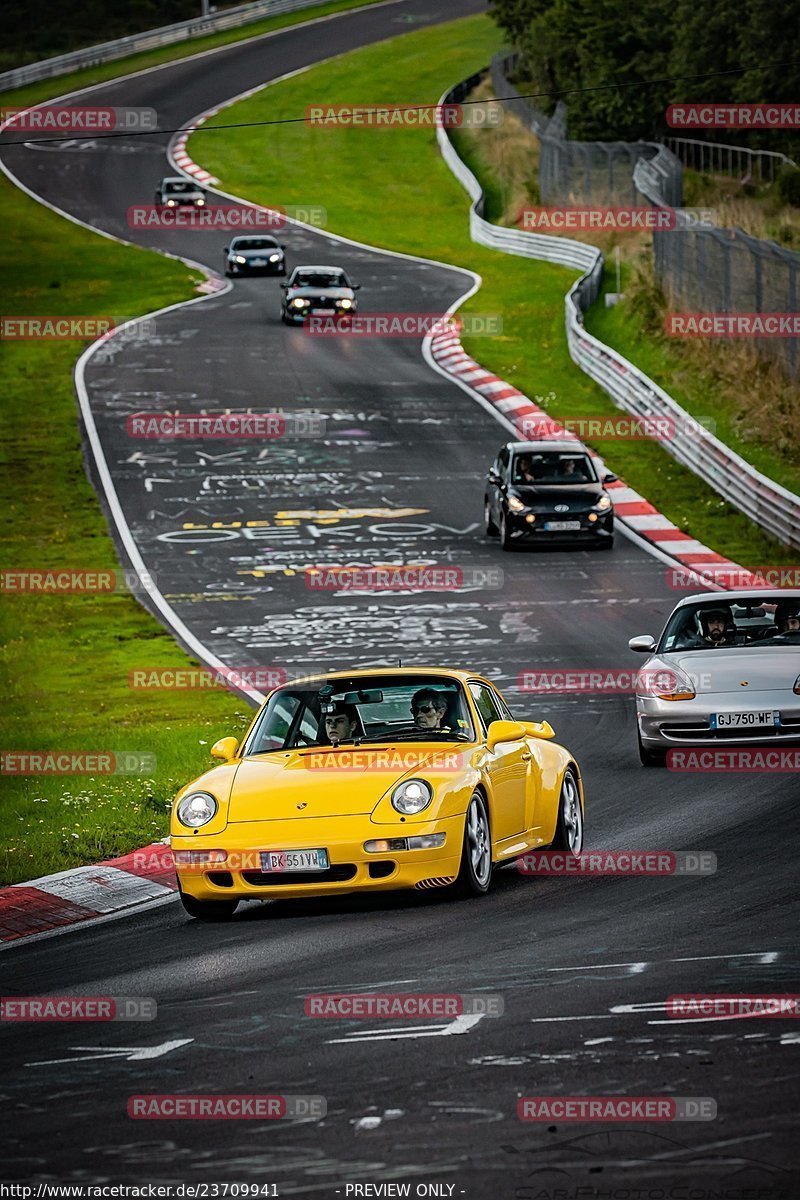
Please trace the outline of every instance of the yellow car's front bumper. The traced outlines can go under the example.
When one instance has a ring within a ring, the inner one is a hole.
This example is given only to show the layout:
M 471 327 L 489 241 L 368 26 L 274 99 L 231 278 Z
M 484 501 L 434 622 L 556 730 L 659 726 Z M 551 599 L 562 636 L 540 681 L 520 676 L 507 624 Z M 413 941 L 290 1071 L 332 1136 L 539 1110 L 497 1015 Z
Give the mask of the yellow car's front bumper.
M 172 851 L 194 851 L 196 856 L 211 850 L 225 852 L 226 859 L 212 863 L 176 864 L 181 891 L 199 900 L 290 898 L 415 888 L 422 890 L 449 885 L 457 877 L 460 864 L 465 817 L 461 816 L 429 822 L 410 821 L 389 826 L 373 823 L 368 815 L 343 817 L 231 823 L 219 834 L 172 835 Z M 264 873 L 261 868 L 261 851 L 326 849 L 330 867 L 324 871 Z M 427 835 L 445 834 L 444 844 L 439 848 L 366 852 L 363 843 L 374 840 Z

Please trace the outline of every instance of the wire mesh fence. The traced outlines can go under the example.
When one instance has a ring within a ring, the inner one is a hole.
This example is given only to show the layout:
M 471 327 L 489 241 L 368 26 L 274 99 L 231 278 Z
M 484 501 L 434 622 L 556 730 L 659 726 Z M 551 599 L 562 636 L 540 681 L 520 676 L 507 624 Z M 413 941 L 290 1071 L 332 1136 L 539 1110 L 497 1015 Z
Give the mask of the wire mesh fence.
M 492 60 L 491 75 L 495 95 L 509 97 L 508 106 L 541 140 L 539 180 L 541 201 L 546 204 L 648 204 L 661 208 L 681 208 L 683 189 L 683 161 L 693 154 L 697 168 L 715 173 L 738 174 L 741 170 L 770 181 L 784 161 L 791 164 L 783 155 L 685 139 L 671 139 L 681 158 L 668 145 L 646 142 L 575 142 L 566 137 L 567 108 L 560 101 L 551 117 L 522 95 L 509 78 L 515 69 L 516 55 L 500 54 Z M 729 314 L 797 314 L 800 255 L 768 240 L 755 238 L 739 230 L 680 224 L 675 228 L 653 230 L 654 270 L 670 305 L 694 313 Z M 795 336 L 753 336 L 749 343 L 761 357 L 771 360 L 793 379 L 800 375 L 800 356 Z

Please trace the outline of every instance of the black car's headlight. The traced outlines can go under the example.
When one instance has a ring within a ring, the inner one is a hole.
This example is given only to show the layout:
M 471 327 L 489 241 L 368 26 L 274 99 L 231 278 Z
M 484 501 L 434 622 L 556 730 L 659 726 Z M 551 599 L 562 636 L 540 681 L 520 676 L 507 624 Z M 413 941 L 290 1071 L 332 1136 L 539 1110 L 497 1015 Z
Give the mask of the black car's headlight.
M 269 258 L 269 262 L 273 263 L 280 261 L 283 256 L 281 252 L 270 254 Z
M 603 512 L 610 510 L 612 507 L 612 500 L 607 494 L 603 494 L 594 506 L 594 511 Z
M 509 509 L 513 512 L 521 513 L 526 511 L 528 507 L 520 498 L 510 493 L 507 498 L 507 502 Z
M 177 807 L 177 817 L 182 824 L 190 828 L 198 828 L 208 823 L 214 816 L 218 810 L 218 803 L 214 796 L 204 791 L 197 791 L 188 794 L 182 798 Z
M 238 264 L 244 265 L 247 261 L 247 257 L 240 255 L 234 255 L 234 262 Z
M 307 307 L 311 304 L 309 299 L 301 297 L 296 297 L 290 300 L 290 306 L 298 309 Z
M 399 812 L 406 815 L 413 815 L 422 811 L 431 803 L 433 796 L 433 790 L 427 782 L 421 779 L 411 779 L 405 781 L 397 786 L 392 793 L 391 801 L 394 808 Z
M 352 308 L 354 303 L 352 299 L 346 298 L 340 298 L 335 301 L 336 307 L 341 308 L 346 310 Z

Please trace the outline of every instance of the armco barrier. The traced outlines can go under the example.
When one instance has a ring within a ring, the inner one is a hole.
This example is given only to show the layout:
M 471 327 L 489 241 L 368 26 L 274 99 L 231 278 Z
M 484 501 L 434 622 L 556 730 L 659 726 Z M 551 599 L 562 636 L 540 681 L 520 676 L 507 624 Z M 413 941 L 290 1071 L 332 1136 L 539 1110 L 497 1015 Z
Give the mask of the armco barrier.
M 516 255 L 560 264 L 584 272 L 566 295 L 566 332 L 569 351 L 574 362 L 609 394 L 617 406 L 630 413 L 647 417 L 672 418 L 678 432 L 663 448 L 768 533 L 792 549 L 800 549 L 800 498 L 766 477 L 709 432 L 702 429 L 678 403 L 633 364 L 585 330 L 582 315 L 599 294 L 604 270 L 604 257 L 598 248 L 575 240 L 496 226 L 483 218 L 484 195 L 480 183 L 458 155 L 444 126 L 437 126 L 437 138 L 443 158 L 472 199 L 469 216 L 471 240 L 490 248 Z M 637 186 L 646 196 L 658 179 L 658 156 L 637 166 Z M 485 75 L 482 71 L 454 86 L 442 97 L 440 104 L 461 102 Z
M 254 0 L 254 2 L 117 39 L 19 67 L 0 74 L 0 92 L 43 79 L 59 76 L 78 69 L 94 66 L 132 54 L 173 44 L 212 33 L 238 27 L 270 16 L 293 12 L 319 4 L 323 0 Z

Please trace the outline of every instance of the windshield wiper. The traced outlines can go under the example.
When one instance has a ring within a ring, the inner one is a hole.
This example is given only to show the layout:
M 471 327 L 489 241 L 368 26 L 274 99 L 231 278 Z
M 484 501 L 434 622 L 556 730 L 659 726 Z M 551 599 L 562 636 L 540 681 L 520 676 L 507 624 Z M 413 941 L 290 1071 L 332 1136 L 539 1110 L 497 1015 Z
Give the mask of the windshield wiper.
M 469 742 L 473 740 L 470 736 L 462 732 L 456 731 L 434 730 L 419 729 L 412 731 L 403 731 L 386 736 L 385 740 L 389 741 L 412 740 L 423 740 L 428 737 L 437 737 L 451 740 Z

